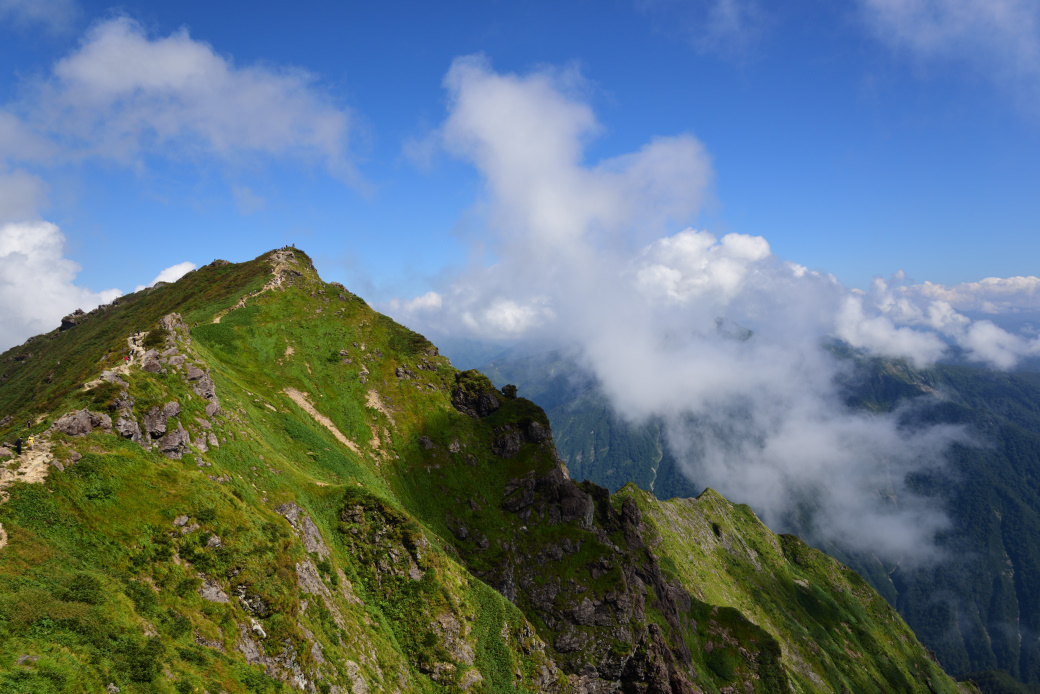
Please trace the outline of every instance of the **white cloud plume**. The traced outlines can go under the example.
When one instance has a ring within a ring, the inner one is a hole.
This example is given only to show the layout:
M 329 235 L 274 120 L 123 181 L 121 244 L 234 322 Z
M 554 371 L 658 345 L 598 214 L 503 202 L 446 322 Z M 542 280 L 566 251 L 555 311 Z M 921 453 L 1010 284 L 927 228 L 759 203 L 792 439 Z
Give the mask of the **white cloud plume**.
M 921 61 L 950 60 L 972 67 L 987 77 L 995 76 L 1016 84 L 1024 80 L 1031 84 L 1034 94 L 1040 74 L 1040 5 L 1033 0 L 859 0 L 862 13 L 869 27 L 882 42 Z
M 52 330 L 58 326 L 62 317 L 78 308 L 89 310 L 101 304 L 108 303 L 122 293 L 115 288 L 96 293 L 73 283 L 81 266 L 64 256 L 64 236 L 56 225 L 42 221 L 3 224 L 0 228 L 0 351 L 26 340 L 29 336 Z
M 981 361 L 1005 367 L 1030 349 L 1029 343 L 987 322 L 972 321 L 931 288 L 879 280 L 869 292 L 850 291 L 833 277 L 775 257 L 762 237 L 673 229 L 693 216 L 709 194 L 713 169 L 701 144 L 690 135 L 656 139 L 637 152 L 598 162 L 585 162 L 584 144 L 601 129 L 588 103 L 575 93 L 576 77 L 543 70 L 524 75 L 496 73 L 480 56 L 456 60 L 445 79 L 450 111 L 439 133 L 443 148 L 474 165 L 485 178 L 487 191 L 478 208 L 493 233 L 492 264 L 475 264 L 423 298 L 392 302 L 389 311 L 426 332 L 579 344 L 584 361 L 620 413 L 635 418 L 657 415 L 666 420 L 668 440 L 695 480 L 760 509 L 771 522 L 780 523 L 797 503 L 816 507 L 814 535 L 903 560 L 928 558 L 933 534 L 947 522 L 942 511 L 906 488 L 909 471 L 942 464 L 945 447 L 964 438 L 956 428 L 911 428 L 902 414 L 874 415 L 848 409 L 836 384 L 846 368 L 822 346 L 836 336 L 867 352 L 931 363 L 953 342 Z
M 138 285 L 134 291 L 140 291 L 146 288 L 151 287 L 160 282 L 171 283 L 175 282 L 188 273 L 196 269 L 196 265 L 188 260 L 163 269 L 148 285 Z
M 120 16 L 93 26 L 77 50 L 54 65 L 52 79 L 37 85 L 17 107 L 24 123 L 32 123 L 34 128 L 70 156 L 100 156 L 138 165 L 146 154 L 177 156 L 189 153 L 232 159 L 255 154 L 293 157 L 323 163 L 334 176 L 356 182 L 357 177 L 347 153 L 352 114 L 317 87 L 315 77 L 303 70 L 262 65 L 239 66 L 182 30 L 166 37 L 150 38 L 136 22 Z

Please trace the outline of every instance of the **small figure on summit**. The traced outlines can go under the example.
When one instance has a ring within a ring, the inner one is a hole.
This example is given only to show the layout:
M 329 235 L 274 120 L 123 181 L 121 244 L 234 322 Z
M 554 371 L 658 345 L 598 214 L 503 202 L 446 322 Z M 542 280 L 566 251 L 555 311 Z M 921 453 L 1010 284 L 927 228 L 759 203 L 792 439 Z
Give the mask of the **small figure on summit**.
M 30 434 L 27 439 L 27 443 L 28 449 L 30 452 L 33 448 L 34 442 L 34 436 Z

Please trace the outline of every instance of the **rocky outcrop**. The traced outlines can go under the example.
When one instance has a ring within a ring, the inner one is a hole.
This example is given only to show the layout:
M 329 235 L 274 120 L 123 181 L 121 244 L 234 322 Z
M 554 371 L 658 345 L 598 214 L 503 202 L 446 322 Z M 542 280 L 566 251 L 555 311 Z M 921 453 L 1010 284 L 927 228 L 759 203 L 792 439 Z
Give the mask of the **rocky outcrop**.
M 279 505 L 275 510 L 287 520 L 302 540 L 307 551 L 316 554 L 323 559 L 329 558 L 330 553 L 317 527 L 303 509 L 293 502 Z
M 110 432 L 112 428 L 111 416 L 103 413 L 98 413 L 85 409 L 67 413 L 57 420 L 52 426 L 52 430 L 72 436 L 84 436 L 90 433 L 96 428 L 100 428 L 106 432 Z
M 222 588 L 219 583 L 207 577 L 203 579 L 203 582 L 198 591 L 199 596 L 208 601 L 220 603 L 229 603 L 229 598 Z
M 482 418 L 497 410 L 501 405 L 497 392 L 488 378 L 474 369 L 456 374 L 456 383 L 452 393 L 452 404 L 460 412 L 474 418 Z
M 175 345 L 177 341 L 181 341 L 186 345 L 190 345 L 191 341 L 190 336 L 190 329 L 183 320 L 180 314 L 172 313 L 164 316 L 160 319 L 159 324 L 161 328 L 167 333 L 167 346 L 171 347 Z
M 120 414 L 117 419 L 115 425 L 115 429 L 118 434 L 136 443 L 142 443 L 144 439 L 138 422 L 130 414 Z
M 178 401 L 169 401 L 161 408 L 158 406 L 154 406 L 148 410 L 143 417 L 145 430 L 149 436 L 155 439 L 163 437 L 167 432 L 169 418 L 176 416 L 181 412 L 181 407 Z
M 146 352 L 143 358 L 142 365 L 142 369 L 147 372 L 154 373 L 165 372 L 159 359 L 159 355 L 158 351 L 153 349 Z
M 177 429 L 169 432 L 158 441 L 160 451 L 167 457 L 173 459 L 180 459 L 187 450 L 190 442 L 190 434 L 184 429 L 182 424 L 178 423 Z
M 538 444 L 550 438 L 551 434 L 548 427 L 537 421 L 531 420 L 513 424 L 505 425 L 496 429 L 494 438 L 491 445 L 492 452 L 499 457 L 508 459 L 516 456 L 524 444 L 531 443 Z
M 516 534 L 489 541 L 482 537 L 480 517 L 469 519 L 463 508 L 446 520 L 462 551 L 482 557 L 470 566 L 494 567 L 476 570 L 477 575 L 547 628 L 542 636 L 552 643 L 557 664 L 567 673 L 575 692 L 672 692 L 686 694 L 701 691 L 693 684 L 697 678 L 686 636 L 694 628 L 693 599 L 678 585 L 665 578 L 642 534 L 642 519 L 638 506 L 629 498 L 616 509 L 607 490 L 588 482 L 576 484 L 558 467 L 539 477 L 534 471 L 506 483 L 500 507 L 517 520 Z M 496 439 L 496 453 L 518 450 L 524 443 L 551 441 L 547 428 L 528 420 L 505 426 Z M 534 526 L 573 526 L 535 533 Z
M 87 314 L 81 309 L 76 309 L 74 312 L 62 318 L 61 325 L 60 323 L 59 331 L 63 332 L 77 326 L 79 324 L 84 320 Z

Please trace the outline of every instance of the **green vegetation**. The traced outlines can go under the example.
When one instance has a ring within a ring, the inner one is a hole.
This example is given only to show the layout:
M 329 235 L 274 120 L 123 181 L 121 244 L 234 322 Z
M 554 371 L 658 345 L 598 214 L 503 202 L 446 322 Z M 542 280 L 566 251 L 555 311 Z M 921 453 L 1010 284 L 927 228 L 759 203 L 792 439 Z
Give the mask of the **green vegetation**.
M 886 603 L 852 572 L 793 538 L 776 538 L 747 510 L 709 493 L 697 501 L 660 502 L 630 486 L 612 497 L 600 486 L 570 482 L 558 465 L 545 413 L 528 399 L 505 397 L 479 372 L 458 373 L 425 338 L 391 322 L 340 287 L 322 282 L 299 250 L 238 265 L 209 265 L 174 284 L 139 293 L 80 322 L 0 356 L 12 375 L 0 383 L 0 404 L 20 418 L 41 415 L 40 430 L 71 410 L 85 407 L 156 430 L 142 445 L 99 427 L 85 437 L 50 431 L 43 436 L 57 467 L 39 484 L 15 483 L 0 511 L 9 544 L 0 549 L 0 692 L 99 692 L 112 684 L 125 693 L 344 691 L 570 692 L 601 679 L 626 691 L 788 691 L 958 691 Z M 178 351 L 154 374 L 132 364 L 124 382 L 80 387 L 120 361 L 128 336 L 146 332 L 144 343 Z M 160 330 L 159 320 L 177 312 L 192 331 Z M 182 429 L 191 440 L 170 459 L 161 450 Z M 263 292 L 274 265 L 282 284 Z M 155 419 L 172 402 L 178 403 L 160 424 Z M 204 396 L 210 378 L 218 400 Z

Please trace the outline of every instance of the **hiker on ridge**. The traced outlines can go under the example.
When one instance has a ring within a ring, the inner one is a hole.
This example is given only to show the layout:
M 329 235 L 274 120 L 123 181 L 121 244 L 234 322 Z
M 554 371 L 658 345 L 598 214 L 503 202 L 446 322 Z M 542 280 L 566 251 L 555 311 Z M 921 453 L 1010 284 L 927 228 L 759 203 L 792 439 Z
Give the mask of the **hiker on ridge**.
M 30 434 L 27 439 L 28 450 L 32 450 L 33 449 L 34 441 L 34 436 Z
M 14 446 L 16 455 L 20 456 L 22 453 L 22 441 L 21 437 L 16 439 Z

